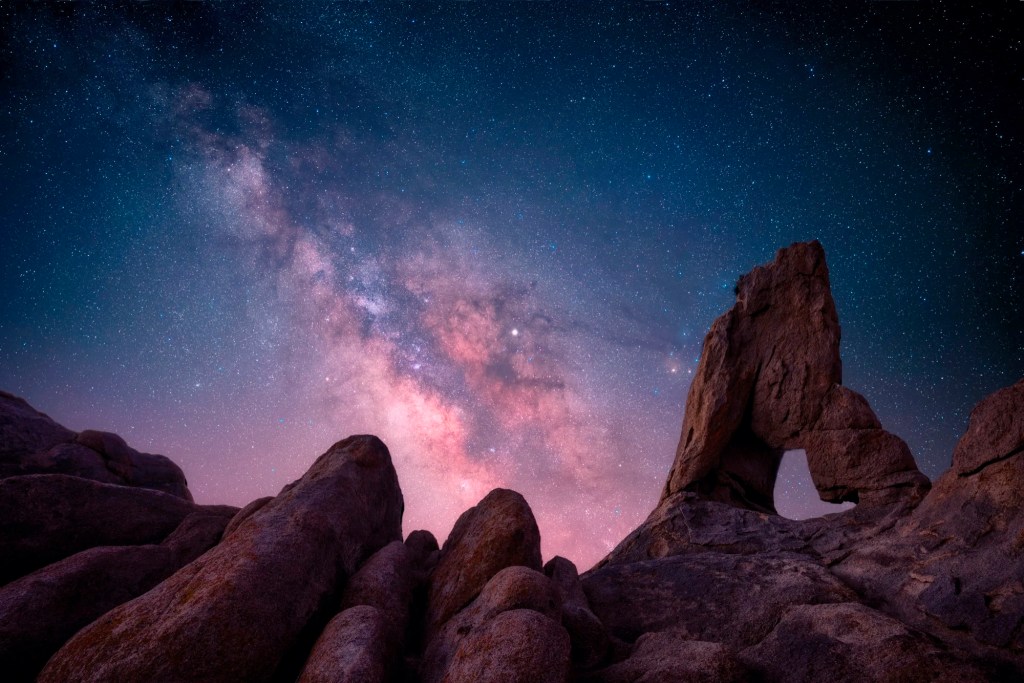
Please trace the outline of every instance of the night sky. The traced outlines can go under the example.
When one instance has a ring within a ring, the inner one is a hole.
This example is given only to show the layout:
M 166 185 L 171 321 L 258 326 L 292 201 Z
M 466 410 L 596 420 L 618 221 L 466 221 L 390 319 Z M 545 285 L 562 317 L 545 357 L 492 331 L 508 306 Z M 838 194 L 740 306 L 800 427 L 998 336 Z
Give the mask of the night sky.
M 300 476 L 327 446 L 351 433 L 377 433 L 391 448 L 406 501 L 405 531 L 427 527 L 443 541 L 456 516 L 497 485 L 522 491 L 539 518 L 545 558 L 559 552 L 588 567 L 641 521 L 655 504 L 673 457 L 687 391 L 705 330 L 732 302 L 736 278 L 793 241 L 817 238 L 825 245 L 843 332 L 844 383 L 867 396 L 886 427 L 906 439 L 926 475 L 940 475 L 976 401 L 1024 375 L 1022 148 L 1022 2 L 960 8 L 921 2 L 854 2 L 840 10 L 770 2 L 444 3 L 137 3 L 118 6 L 0 2 L 0 384 L 71 428 L 115 430 L 137 449 L 166 454 L 182 466 L 198 502 L 244 504 Z M 792 455 L 785 460 L 777 494 L 780 512 L 795 517 L 819 514 L 806 472 Z

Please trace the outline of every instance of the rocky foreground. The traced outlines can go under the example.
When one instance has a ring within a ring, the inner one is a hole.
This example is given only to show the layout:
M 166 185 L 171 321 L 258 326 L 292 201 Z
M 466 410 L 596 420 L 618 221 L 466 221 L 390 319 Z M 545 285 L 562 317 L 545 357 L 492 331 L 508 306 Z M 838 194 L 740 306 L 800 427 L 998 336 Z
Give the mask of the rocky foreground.
M 793 245 L 739 280 L 736 305 L 712 324 L 689 396 L 677 455 L 657 509 L 611 553 L 582 577 L 564 557 L 542 563 L 539 529 L 524 497 L 498 488 L 461 516 L 442 548 L 426 530 L 402 536 L 403 498 L 387 447 L 374 436 L 352 436 L 332 446 L 303 477 L 277 494 L 239 508 L 194 504 L 181 470 L 165 457 L 139 453 L 114 434 L 66 429 L 18 398 L 0 391 L 0 679 L 7 681 L 298 681 L 302 683 L 397 681 L 445 682 L 868 681 L 1024 681 L 1024 380 L 995 393 L 976 406 L 947 472 L 932 485 L 918 470 L 907 444 L 883 428 L 865 398 L 841 384 L 840 332 L 822 248 L 815 242 Z M 772 491 L 783 452 L 805 448 L 813 481 L 823 500 L 857 502 L 854 509 L 802 522 L 776 516 Z

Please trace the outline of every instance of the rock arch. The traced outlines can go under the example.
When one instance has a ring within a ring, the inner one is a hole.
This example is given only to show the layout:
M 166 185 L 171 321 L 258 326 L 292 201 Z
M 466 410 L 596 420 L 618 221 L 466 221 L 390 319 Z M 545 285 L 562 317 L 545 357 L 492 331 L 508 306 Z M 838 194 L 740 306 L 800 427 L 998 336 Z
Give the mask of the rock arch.
M 842 367 L 839 354 L 840 330 L 823 249 L 816 240 L 780 249 L 774 260 L 739 278 L 736 304 L 713 323 L 705 339 L 701 358 L 688 396 L 680 441 L 662 498 L 684 490 L 741 507 L 774 513 L 773 487 L 783 452 L 792 449 L 805 448 L 812 478 L 822 500 L 833 502 L 884 503 L 909 495 L 919 497 L 929 489 L 929 480 L 919 471 L 907 445 L 900 438 L 884 430 L 865 398 L 842 384 Z

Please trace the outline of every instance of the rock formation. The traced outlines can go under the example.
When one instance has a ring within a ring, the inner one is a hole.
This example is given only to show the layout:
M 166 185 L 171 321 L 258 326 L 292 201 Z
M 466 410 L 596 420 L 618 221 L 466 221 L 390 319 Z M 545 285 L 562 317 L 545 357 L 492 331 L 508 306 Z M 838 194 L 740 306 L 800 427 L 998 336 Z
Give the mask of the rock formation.
M 35 410 L 25 400 L 0 390 L 0 478 L 28 474 L 65 474 L 97 481 L 160 490 L 191 501 L 192 497 L 181 469 L 165 456 L 138 452 L 128 446 L 120 436 L 112 433 L 90 430 L 76 433 L 56 423 L 48 416 Z
M 687 399 L 681 437 L 662 499 L 683 490 L 696 490 L 708 498 L 774 513 L 773 490 L 778 467 L 784 450 L 805 448 L 814 484 L 825 501 L 870 502 L 901 494 L 920 496 L 928 487 L 928 480 L 918 470 L 904 441 L 884 430 L 864 398 L 841 385 L 840 330 L 823 249 L 816 241 L 781 249 L 772 263 L 756 268 L 737 282 L 737 304 L 714 322 L 705 339 L 701 358 Z
M 661 499 L 646 521 L 582 577 L 570 560 L 556 556 L 542 565 L 539 529 L 525 498 L 498 488 L 460 517 L 441 548 L 429 531 L 401 535 L 402 496 L 387 448 L 373 436 L 349 437 L 327 450 L 301 479 L 242 508 L 194 505 L 177 467 L 138 453 L 112 434 L 69 431 L 10 394 L 0 394 L 0 672 L 10 681 L 246 681 L 463 683 L 485 681 L 624 683 L 663 681 L 999 681 L 1024 677 L 1024 380 L 994 393 L 976 406 L 949 470 L 930 488 L 903 440 L 885 431 L 864 397 L 841 384 L 838 325 L 822 248 L 811 243 L 793 245 L 739 280 L 736 305 L 712 325 L 688 399 L 679 448 Z M 773 480 L 783 451 L 803 447 L 821 499 L 858 502 L 854 509 L 801 522 L 774 515 Z

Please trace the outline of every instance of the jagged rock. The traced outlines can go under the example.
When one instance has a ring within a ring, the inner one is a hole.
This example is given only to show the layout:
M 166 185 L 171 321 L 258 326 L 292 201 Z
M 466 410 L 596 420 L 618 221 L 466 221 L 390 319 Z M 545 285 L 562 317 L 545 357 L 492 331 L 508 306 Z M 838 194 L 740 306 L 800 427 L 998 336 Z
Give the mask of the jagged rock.
M 1024 378 L 1014 384 L 993 393 L 981 401 L 971 412 L 968 428 L 955 447 L 952 466 L 953 471 L 962 476 L 975 473 L 988 464 L 1020 454 L 1024 448 Z
M 602 661 L 609 647 L 609 638 L 606 629 L 590 608 L 575 566 L 572 562 L 565 558 L 556 555 L 544 567 L 544 574 L 549 577 L 558 594 L 561 605 L 561 622 L 569 634 L 572 648 L 572 660 L 579 666 L 586 668 L 593 666 Z
M 861 491 L 872 491 L 871 502 L 891 502 L 894 495 L 878 493 L 896 486 L 918 496 L 929 486 L 901 441 L 881 429 L 863 397 L 841 389 L 840 331 L 822 247 L 815 241 L 780 249 L 772 263 L 756 268 L 739 279 L 736 305 L 714 322 L 704 342 L 702 355 L 689 392 L 679 446 L 662 498 L 687 490 L 698 491 L 707 498 L 774 513 L 773 491 L 778 465 L 785 449 L 805 448 L 815 485 L 826 500 L 857 500 Z M 836 429 L 870 434 L 835 434 Z M 883 441 L 886 449 L 875 450 Z
M 384 683 L 389 680 L 396 653 L 393 640 L 388 635 L 389 627 L 386 619 L 378 609 L 369 605 L 360 605 L 344 610 L 331 620 L 315 644 L 297 683 Z
M 256 499 L 252 501 L 239 510 L 224 529 L 223 534 L 225 537 L 232 533 L 237 527 L 273 499 L 272 495 Z
M 570 645 L 568 633 L 554 620 L 530 609 L 516 609 L 500 613 L 485 623 L 482 628 L 470 632 L 459 645 L 441 683 L 564 683 L 568 680 L 570 661 Z
M 421 669 L 423 683 L 432 683 L 442 680 L 462 642 L 468 635 L 481 629 L 498 615 L 509 610 L 524 609 L 532 610 L 556 620 L 560 618 L 561 605 L 558 593 L 551 581 L 541 573 L 523 566 L 512 566 L 500 571 L 489 581 L 480 594 L 471 604 L 448 620 L 440 631 L 429 643 L 425 652 Z
M 76 433 L 63 427 L 44 414 L 37 411 L 22 399 L 5 392 L 0 392 L 0 478 L 20 475 L 49 473 L 70 475 L 98 481 L 160 490 L 190 501 L 192 497 L 181 469 L 165 456 L 138 452 L 131 448 L 116 434 L 91 430 Z
M 688 639 L 684 633 L 667 631 L 643 634 L 637 641 L 634 649 L 628 659 L 582 677 L 582 683 L 653 683 L 663 681 L 667 683 L 743 683 L 752 680 L 751 672 L 738 659 L 734 650 L 722 644 Z
M 241 524 L 217 546 L 144 595 L 118 607 L 78 633 L 50 661 L 39 677 L 40 682 L 116 680 L 179 681 L 258 681 L 270 679 L 306 625 L 328 609 L 337 598 L 340 585 L 366 557 L 390 541 L 401 539 L 402 497 L 387 448 L 375 437 L 357 436 L 337 443 L 301 478 Z
M 854 683 L 872 681 L 889 683 L 976 682 L 995 680 L 1000 671 L 998 667 L 985 669 L 957 659 L 918 633 L 912 631 L 896 620 L 858 603 L 797 605 L 787 609 L 778 623 L 763 641 L 741 653 L 743 660 L 771 681 L 810 683 L 824 680 Z
M 0 588 L 0 668 L 6 681 L 33 681 L 47 660 L 77 631 L 113 608 L 145 592 L 217 543 L 230 516 L 202 511 L 189 515 L 161 545 L 105 546 L 88 549 L 50 565 Z
M 743 555 L 708 552 L 623 564 L 608 564 L 585 575 L 582 580 L 591 609 L 613 636 L 631 643 L 644 633 L 670 630 L 683 631 L 690 639 L 718 642 L 737 647 L 755 644 L 770 631 L 782 609 L 788 605 L 856 600 L 854 593 L 820 564 L 801 555 L 787 553 Z
M 87 548 L 104 545 L 136 545 L 160 542 L 198 507 L 181 498 L 154 490 L 101 483 L 72 476 L 50 474 L 0 478 L 0 558 L 0 583 L 4 583 Z
M 436 566 L 429 580 L 427 604 L 427 634 L 428 640 L 454 614 L 475 598 L 484 586 L 497 572 L 506 567 L 520 565 L 537 570 L 541 570 L 540 537 L 538 528 L 530 507 L 520 494 L 506 489 L 494 489 L 474 507 L 462 514 L 456 522 L 442 549 Z
M 972 412 L 969 427 L 955 450 L 953 467 L 941 477 L 920 505 L 888 531 L 874 536 L 851 548 L 831 569 L 868 599 L 881 605 L 907 623 L 928 632 L 961 649 L 982 656 L 1012 660 L 1024 673 L 1024 532 L 1024 455 L 1012 430 L 1024 421 L 1024 403 L 1020 399 L 1024 380 L 983 400 Z M 987 435 L 986 428 L 995 428 L 998 434 Z
M 394 541 L 378 551 L 365 562 L 346 585 L 341 602 L 341 610 L 360 605 L 368 605 L 377 609 L 386 626 L 386 637 L 391 644 L 389 649 L 394 652 L 402 651 L 416 580 L 414 574 L 412 554 L 402 541 Z

